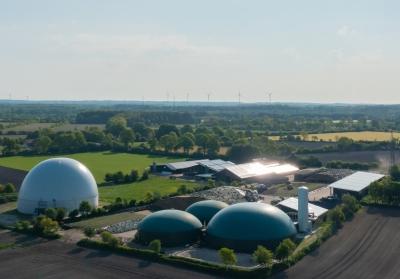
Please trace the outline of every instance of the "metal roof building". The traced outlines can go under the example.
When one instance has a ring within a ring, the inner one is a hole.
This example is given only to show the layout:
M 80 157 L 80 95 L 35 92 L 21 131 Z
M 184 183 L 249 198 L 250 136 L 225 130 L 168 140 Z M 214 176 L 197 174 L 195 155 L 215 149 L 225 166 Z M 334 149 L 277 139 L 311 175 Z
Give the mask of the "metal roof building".
M 229 161 L 225 161 L 220 159 L 216 159 L 214 160 L 207 160 L 199 162 L 200 165 L 211 171 L 216 173 L 217 172 L 221 171 L 230 166 L 232 166 L 236 164 L 234 163 Z
M 268 204 L 253 202 L 236 203 L 219 211 L 210 221 L 207 228 L 207 241 L 210 246 L 218 248 L 223 247 L 227 247 L 239 251 L 254 251 L 258 245 L 262 245 L 274 249 L 283 239 L 292 237 L 296 234 L 296 230 L 292 221 L 288 215 L 278 208 Z
M 166 164 L 166 167 L 172 171 L 176 171 L 188 169 L 198 166 L 200 162 L 210 161 L 207 159 L 203 159 L 205 160 L 199 160 L 185 161 L 169 163 Z
M 289 198 L 284 200 L 278 203 L 277 206 L 281 208 L 285 211 L 293 211 L 298 212 L 298 198 L 292 197 Z M 319 217 L 327 213 L 328 209 L 315 205 L 311 203 L 308 203 L 309 219 L 313 221 L 317 220 Z
M 88 201 L 92 207 L 98 207 L 98 190 L 96 182 L 93 176 L 87 167 L 75 160 L 67 158 L 53 158 L 41 162 L 29 171 L 22 184 L 18 197 L 17 207 L 19 212 L 27 214 L 37 214 L 47 208 L 63 208 L 68 212 L 79 208 L 81 201 Z
M 329 185 L 329 187 L 333 189 L 334 194 L 340 196 L 347 192 L 351 192 L 357 194 L 363 194 L 366 190 L 368 186 L 372 183 L 381 179 L 385 176 L 381 174 L 359 171 Z
M 273 164 L 265 164 L 258 162 L 249 163 L 227 166 L 224 170 L 220 172 L 220 177 L 224 177 L 233 180 L 250 180 L 260 182 L 270 179 L 272 180 L 281 178 L 293 173 L 299 170 L 296 166 L 289 164 L 271 163 Z

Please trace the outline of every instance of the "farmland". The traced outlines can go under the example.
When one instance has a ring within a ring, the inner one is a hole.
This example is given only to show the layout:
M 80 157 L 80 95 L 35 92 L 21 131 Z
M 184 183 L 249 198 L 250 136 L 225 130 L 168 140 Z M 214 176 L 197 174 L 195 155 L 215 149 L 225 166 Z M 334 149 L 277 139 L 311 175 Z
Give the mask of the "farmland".
M 400 274 L 398 267 L 400 264 L 400 234 L 398 233 L 400 229 L 400 212 L 395 209 L 389 209 L 367 208 L 367 210 L 361 212 L 350 222 L 336 235 L 332 237 L 318 249 L 305 257 L 299 263 L 278 275 L 273 277 L 274 279 L 287 278 L 364 278 L 383 278 L 390 279 L 399 278 Z
M 62 155 L 62 156 L 78 160 L 88 167 L 93 174 L 97 182 L 100 183 L 104 181 L 104 177 L 106 173 L 120 171 L 127 173 L 134 169 L 138 170 L 140 174 L 154 162 L 161 163 L 183 160 L 175 158 L 147 155 L 143 155 L 124 153 L 98 152 L 94 152 L 92 153 L 81 153 Z M 27 171 L 41 161 L 54 157 L 60 157 L 58 156 L 15 156 L 11 157 L 4 157 L 0 158 L 0 166 L 3 166 Z
M 128 174 L 132 169 L 136 169 L 141 173 L 154 162 L 163 163 L 174 161 L 181 160 L 176 158 L 156 156 L 122 153 L 100 152 L 92 153 L 81 153 L 65 155 L 62 156 L 75 159 L 86 165 L 93 174 L 98 184 L 104 182 L 105 173 L 121 171 Z M 156 192 L 162 196 L 176 192 L 180 185 L 185 184 L 190 189 L 197 185 L 194 182 L 168 179 L 167 178 L 150 175 L 149 180 L 140 181 L 133 183 L 99 187 L 99 191 L 100 201 L 107 203 L 114 201 L 118 197 L 129 200 L 134 199 L 138 201 L 143 200 L 147 192 L 153 193 Z M 5 166 L 11 168 L 19 169 L 28 171 L 39 162 L 49 158 L 51 156 L 15 156 L 13 157 L 6 157 L 0 158 L 0 166 Z
M 316 137 L 320 140 L 327 141 L 336 141 L 341 137 L 346 137 L 352 139 L 356 141 L 390 141 L 391 139 L 391 133 L 389 132 L 385 132 L 365 131 L 362 131 L 358 132 L 349 132 L 333 133 L 311 134 L 308 135 L 309 139 Z M 396 138 L 400 138 L 400 133 L 393 133 L 393 137 Z

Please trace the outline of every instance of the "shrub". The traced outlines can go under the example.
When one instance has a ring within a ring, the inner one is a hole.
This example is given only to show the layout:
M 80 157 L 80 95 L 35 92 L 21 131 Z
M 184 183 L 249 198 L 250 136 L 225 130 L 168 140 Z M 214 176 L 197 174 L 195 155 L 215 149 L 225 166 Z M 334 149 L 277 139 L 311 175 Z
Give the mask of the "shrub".
M 144 170 L 141 177 L 141 180 L 147 180 L 149 177 L 149 170 Z
M 271 267 L 273 259 L 273 254 L 271 251 L 264 247 L 259 245 L 252 255 L 253 256 L 253 260 L 259 264 Z
M 327 219 L 334 224 L 335 229 L 341 228 L 343 223 L 345 220 L 345 216 L 340 206 L 336 206 L 336 207 L 328 212 Z
M 293 241 L 289 239 L 284 239 L 278 246 L 276 249 L 275 254 L 276 258 L 280 260 L 287 260 L 289 256 L 293 253 L 296 247 L 295 243 L 293 243 Z
M 86 227 L 84 230 L 84 233 L 86 237 L 91 238 L 94 236 L 95 236 L 96 232 L 96 230 L 95 229 L 90 227 Z
M 57 221 L 55 221 L 46 216 L 42 215 L 41 215 L 34 219 L 33 224 L 33 232 L 37 233 L 39 235 L 46 237 L 54 237 L 58 236 L 57 232 L 59 228 Z
M 110 241 L 113 237 L 113 236 L 110 232 L 106 231 L 103 231 L 100 235 L 103 242 L 107 243 L 111 242 Z
M 79 214 L 79 210 L 77 209 L 72 210 L 69 214 L 69 217 L 73 219 L 74 218 L 76 218 Z
M 7 183 L 4 187 L 4 188 L 3 192 L 6 193 L 12 193 L 16 192 L 16 190 L 15 186 L 11 183 Z
M 218 251 L 221 261 L 226 265 L 234 265 L 237 263 L 237 259 L 235 254 L 234 251 L 234 250 L 227 248 L 222 248 Z
M 79 211 L 82 215 L 86 216 L 90 213 L 92 208 L 88 201 L 82 201 L 79 206 Z
M 158 254 L 161 252 L 161 241 L 158 239 L 154 239 L 156 240 L 152 240 L 149 244 L 148 248 Z
M 49 218 L 53 220 L 56 220 L 57 214 L 57 213 L 56 209 L 52 208 L 47 208 L 45 211 L 45 215 Z
M 66 216 L 66 210 L 63 208 L 57 208 L 56 211 L 56 219 L 58 222 L 62 222 Z

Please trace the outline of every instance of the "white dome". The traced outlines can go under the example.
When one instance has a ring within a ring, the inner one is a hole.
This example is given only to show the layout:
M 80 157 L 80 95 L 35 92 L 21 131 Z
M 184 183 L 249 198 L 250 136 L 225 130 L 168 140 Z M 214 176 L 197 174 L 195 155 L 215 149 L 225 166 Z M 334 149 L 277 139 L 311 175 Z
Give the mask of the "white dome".
M 17 208 L 19 212 L 30 214 L 38 213 L 38 209 L 49 208 L 65 208 L 68 212 L 78 208 L 82 201 L 87 201 L 94 207 L 98 207 L 98 191 L 96 182 L 93 176 L 86 166 L 75 160 L 67 158 L 54 158 L 43 161 L 30 170 L 28 174 L 25 178 L 19 191 Z

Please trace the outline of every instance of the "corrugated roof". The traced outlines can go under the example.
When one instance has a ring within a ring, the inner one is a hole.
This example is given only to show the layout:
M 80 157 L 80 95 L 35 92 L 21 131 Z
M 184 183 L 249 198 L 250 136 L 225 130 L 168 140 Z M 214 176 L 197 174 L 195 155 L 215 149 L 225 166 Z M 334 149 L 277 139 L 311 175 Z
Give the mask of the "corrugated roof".
M 350 191 L 359 192 L 361 191 L 367 187 L 372 183 L 384 177 L 384 175 L 375 173 L 365 172 L 359 171 L 329 185 L 329 187 L 337 189 L 347 190 Z
M 308 203 L 308 207 L 310 218 L 314 220 L 318 218 L 320 216 L 324 214 L 329 210 L 311 203 Z M 286 199 L 278 203 L 278 205 L 291 209 L 297 212 L 298 210 L 298 198 L 292 197 L 287 199 Z
M 233 174 L 241 179 L 272 174 L 281 174 L 290 173 L 299 169 L 293 165 L 287 164 L 283 164 L 275 163 L 267 165 L 263 164 L 259 162 L 251 162 L 253 163 L 248 163 L 230 166 L 226 167 L 227 170 Z
M 218 172 L 224 170 L 226 167 L 235 165 L 233 162 L 221 160 L 222 159 L 214 159 L 216 160 L 212 160 L 201 162 L 199 164 L 213 171 Z
M 166 165 L 170 170 L 174 170 L 185 169 L 190 168 L 196 166 L 201 162 L 209 161 L 209 159 L 206 159 L 202 160 L 198 160 L 186 161 L 170 163 L 166 164 Z

